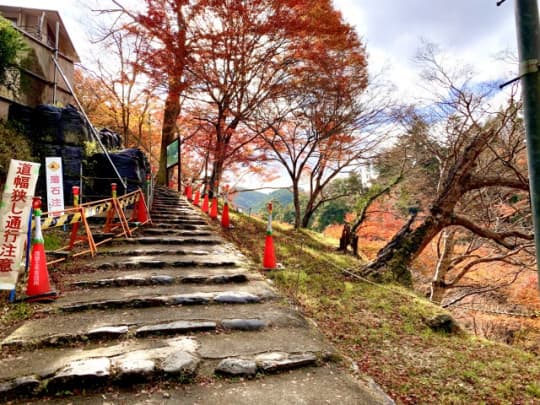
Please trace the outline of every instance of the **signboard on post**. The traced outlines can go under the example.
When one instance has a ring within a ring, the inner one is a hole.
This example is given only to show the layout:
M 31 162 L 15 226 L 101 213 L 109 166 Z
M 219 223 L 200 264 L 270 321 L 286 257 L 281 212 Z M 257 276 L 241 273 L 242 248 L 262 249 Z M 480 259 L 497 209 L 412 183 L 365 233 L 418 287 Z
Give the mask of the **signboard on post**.
M 32 202 L 39 173 L 40 163 L 11 160 L 9 170 L 0 205 L 0 290 L 13 290 L 17 281 L 19 271 L 22 267 L 22 257 L 27 234 Z
M 181 177 L 180 154 L 181 140 L 178 138 L 174 140 L 174 141 L 167 145 L 167 154 L 166 171 L 167 177 L 166 182 L 169 187 L 172 187 L 171 182 L 173 178 L 170 174 L 170 169 L 175 166 L 179 167 L 177 171 L 178 173 L 177 181 L 178 187 L 178 191 L 181 191 Z
M 170 167 L 174 166 L 179 163 L 179 139 L 175 139 L 173 142 L 168 145 L 167 146 L 167 169 L 172 168 Z
M 45 157 L 46 167 L 46 175 L 47 197 L 47 210 L 49 212 L 49 216 L 61 216 L 64 209 L 63 175 L 62 166 L 62 161 L 60 157 Z M 56 212 L 54 214 L 50 214 L 51 210 Z

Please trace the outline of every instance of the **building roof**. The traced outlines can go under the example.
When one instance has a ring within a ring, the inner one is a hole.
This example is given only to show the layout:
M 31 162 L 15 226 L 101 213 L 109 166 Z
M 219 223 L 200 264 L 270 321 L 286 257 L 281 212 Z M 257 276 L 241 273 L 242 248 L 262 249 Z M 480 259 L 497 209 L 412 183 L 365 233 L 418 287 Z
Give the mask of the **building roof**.
M 20 26 L 16 25 L 18 29 L 54 50 L 55 44 L 47 40 L 48 36 L 43 34 L 43 30 L 47 29 L 54 33 L 56 32 L 56 24 L 58 21 L 59 27 L 59 52 L 74 62 L 80 62 L 80 58 L 70 37 L 58 11 L 54 10 L 27 8 L 21 7 L 0 5 L 0 15 L 12 20 L 20 14 L 36 17 L 39 22 L 42 16 L 46 17 L 46 26 L 40 27 L 39 24 L 24 26 Z

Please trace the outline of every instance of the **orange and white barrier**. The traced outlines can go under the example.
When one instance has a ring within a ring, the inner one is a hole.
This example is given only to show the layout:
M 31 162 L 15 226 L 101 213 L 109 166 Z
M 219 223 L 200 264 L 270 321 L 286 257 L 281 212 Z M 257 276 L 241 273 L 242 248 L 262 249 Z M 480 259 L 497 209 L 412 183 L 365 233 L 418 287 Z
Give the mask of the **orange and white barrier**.
M 151 222 L 150 216 L 143 191 L 140 189 L 120 197 L 117 197 L 116 184 L 112 183 L 111 188 L 112 194 L 111 198 L 79 205 L 78 196 L 78 190 L 74 188 L 74 207 L 60 212 L 50 212 L 52 215 L 39 222 L 42 230 L 65 225 L 72 225 L 69 244 L 59 249 L 72 251 L 77 244 L 87 242 L 88 249 L 75 253 L 72 257 L 90 253 L 93 257 L 96 253 L 98 246 L 112 240 L 108 238 L 96 243 L 95 242 L 87 219 L 91 217 L 106 215 L 106 219 L 103 231 L 109 233 L 115 233 L 114 237 L 130 237 L 136 226 L 131 228 L 123 210 L 133 205 L 133 213 L 130 221 L 135 223 L 139 226 Z M 84 234 L 79 236 L 79 224 L 83 224 Z M 47 263 L 51 264 L 65 260 L 59 259 Z

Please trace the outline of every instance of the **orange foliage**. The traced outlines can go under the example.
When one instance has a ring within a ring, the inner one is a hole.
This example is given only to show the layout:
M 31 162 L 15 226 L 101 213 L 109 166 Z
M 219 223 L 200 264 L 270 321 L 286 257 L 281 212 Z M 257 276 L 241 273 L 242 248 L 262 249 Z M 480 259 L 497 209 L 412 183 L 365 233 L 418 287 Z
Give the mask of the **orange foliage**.
M 328 226 L 327 226 L 323 232 L 323 234 L 327 237 L 338 239 L 340 238 L 343 230 L 343 225 L 339 224 L 332 224 Z
M 405 222 L 405 221 L 400 215 L 398 211 L 393 208 L 393 205 L 391 200 L 387 198 L 383 199 L 380 199 L 371 204 L 368 210 L 366 219 L 357 233 L 360 238 L 371 241 L 388 241 L 399 231 Z

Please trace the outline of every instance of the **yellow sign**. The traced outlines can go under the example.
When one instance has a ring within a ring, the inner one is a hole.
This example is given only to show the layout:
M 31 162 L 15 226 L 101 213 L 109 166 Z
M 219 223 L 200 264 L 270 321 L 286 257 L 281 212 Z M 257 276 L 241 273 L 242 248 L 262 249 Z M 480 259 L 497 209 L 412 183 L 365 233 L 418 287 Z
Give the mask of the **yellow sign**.
M 52 171 L 58 171 L 61 167 L 61 165 L 56 161 L 51 161 L 47 166 L 48 169 Z

